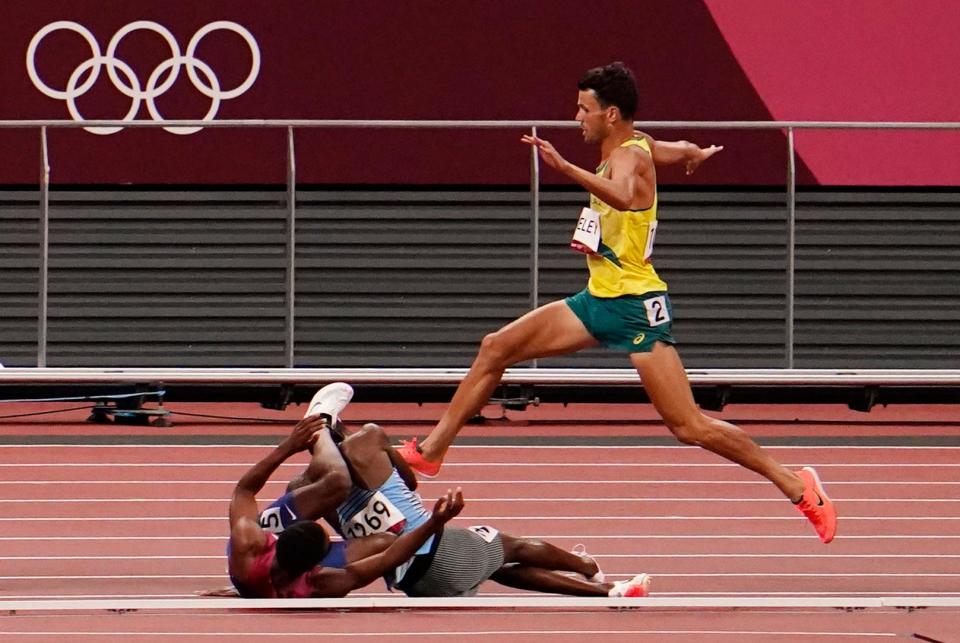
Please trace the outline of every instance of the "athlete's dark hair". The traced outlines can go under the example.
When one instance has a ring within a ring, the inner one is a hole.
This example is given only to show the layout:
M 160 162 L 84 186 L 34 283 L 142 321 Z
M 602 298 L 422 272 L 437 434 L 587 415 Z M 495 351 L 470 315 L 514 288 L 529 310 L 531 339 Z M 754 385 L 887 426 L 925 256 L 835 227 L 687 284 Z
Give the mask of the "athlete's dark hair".
M 588 70 L 577 84 L 580 91 L 593 90 L 602 108 L 606 108 L 612 105 L 617 107 L 620 111 L 623 119 L 632 121 L 638 105 L 638 93 L 635 78 L 632 72 L 624 63 L 618 61 Z
M 314 567 L 322 560 L 329 550 L 330 544 L 328 536 L 324 528 L 313 521 L 303 520 L 293 523 L 278 535 L 276 546 L 276 558 L 279 566 L 293 577 L 297 577 Z

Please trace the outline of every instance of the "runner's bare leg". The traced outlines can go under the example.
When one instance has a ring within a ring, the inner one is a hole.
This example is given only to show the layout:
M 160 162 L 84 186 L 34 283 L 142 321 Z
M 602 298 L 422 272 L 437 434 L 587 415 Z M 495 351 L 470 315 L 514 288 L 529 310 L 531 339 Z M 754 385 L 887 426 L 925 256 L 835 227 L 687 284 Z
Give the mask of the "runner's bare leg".
M 449 406 L 435 428 L 420 445 L 425 459 L 434 461 L 442 459 L 458 433 L 467 420 L 480 412 L 499 383 L 505 369 L 514 364 L 531 359 L 575 352 L 598 344 L 579 319 L 563 301 L 556 301 L 533 310 L 499 330 L 488 335 L 482 340 L 478 354 L 467 374 L 458 387 Z
M 682 443 L 700 446 L 763 476 L 775 484 L 794 503 L 802 495 L 804 486 L 798 476 L 773 458 L 741 429 L 727 422 L 707 416 L 696 406 L 687 376 L 676 349 L 672 346 L 657 341 L 650 353 L 635 353 L 630 355 L 631 362 L 638 371 L 648 396 L 670 430 Z

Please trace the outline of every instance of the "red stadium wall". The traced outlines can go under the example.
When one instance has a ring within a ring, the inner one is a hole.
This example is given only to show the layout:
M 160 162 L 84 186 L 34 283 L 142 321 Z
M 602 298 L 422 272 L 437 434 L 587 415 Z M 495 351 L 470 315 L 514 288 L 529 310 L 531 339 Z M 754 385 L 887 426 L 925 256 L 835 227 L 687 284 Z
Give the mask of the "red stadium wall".
M 0 80 L 5 88 L 0 119 L 70 119 L 66 100 L 42 94 L 27 72 L 26 60 L 32 57 L 39 80 L 60 91 L 92 53 L 81 35 L 64 29 L 50 32 L 29 52 L 31 41 L 43 27 L 61 19 L 87 28 L 104 54 L 113 35 L 137 20 L 152 20 L 167 28 L 183 54 L 192 36 L 218 19 L 240 23 L 256 39 L 260 71 L 246 92 L 221 100 L 214 118 L 433 119 L 573 119 L 577 80 L 586 68 L 620 58 L 638 74 L 642 97 L 639 120 L 764 120 L 777 119 L 950 120 L 956 116 L 960 82 L 950 74 L 960 45 L 949 36 L 960 28 L 960 14 L 950 2 L 894 0 L 836 3 L 777 0 L 611 0 L 600 6 L 529 0 L 369 2 L 268 0 L 190 2 L 130 0 L 105 11 L 101 2 L 52 0 L 42 3 L 7 3 L 0 10 Z M 58 184 L 267 184 L 285 181 L 285 131 L 209 129 L 182 136 L 159 130 L 129 129 L 103 136 L 76 129 L 49 132 L 52 178 Z M 526 184 L 530 161 L 516 131 L 299 130 L 296 135 L 299 182 L 321 184 Z M 960 166 L 951 162 L 954 134 L 800 132 L 797 136 L 801 184 L 956 185 Z M 782 132 L 711 131 L 654 133 L 726 144 L 727 150 L 692 180 L 670 170 L 660 178 L 667 183 L 782 185 L 785 172 L 785 140 Z M 242 84 L 251 69 L 252 51 L 239 35 L 219 29 L 203 36 L 194 53 L 225 91 Z M 153 70 L 171 56 L 170 47 L 159 34 L 136 29 L 122 38 L 115 52 L 120 78 L 146 86 Z M 38 132 L 0 130 L 0 184 L 34 184 L 39 173 Z M 133 105 L 104 71 L 74 103 L 85 118 L 121 118 Z M 155 99 L 155 109 L 166 118 L 201 118 L 212 105 L 184 73 Z M 571 159 L 592 166 L 597 152 L 582 145 L 575 129 L 546 132 Z M 146 102 L 135 112 L 138 119 L 151 118 Z M 80 88 L 88 84 L 82 68 L 73 79 Z

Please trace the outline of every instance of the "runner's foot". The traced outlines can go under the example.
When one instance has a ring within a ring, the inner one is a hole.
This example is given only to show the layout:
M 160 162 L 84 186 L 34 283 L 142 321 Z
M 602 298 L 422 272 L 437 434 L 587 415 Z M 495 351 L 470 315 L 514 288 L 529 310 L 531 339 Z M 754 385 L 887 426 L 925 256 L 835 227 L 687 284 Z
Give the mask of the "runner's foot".
M 806 467 L 796 472 L 804 483 L 804 490 L 800 500 L 796 505 L 799 511 L 805 515 L 813 524 L 820 539 L 825 543 L 830 543 L 834 538 L 837 527 L 837 512 L 833 503 L 826 493 L 818 475 L 812 467 Z
M 430 461 L 424 458 L 423 454 L 417 444 L 417 437 L 407 441 L 401 441 L 401 445 L 396 449 L 402 458 L 416 471 L 426 478 L 433 478 L 438 474 L 443 461 Z
M 609 592 L 609 597 L 644 597 L 648 595 L 651 578 L 648 574 L 640 574 L 627 581 L 621 581 L 615 582 L 613 587 Z

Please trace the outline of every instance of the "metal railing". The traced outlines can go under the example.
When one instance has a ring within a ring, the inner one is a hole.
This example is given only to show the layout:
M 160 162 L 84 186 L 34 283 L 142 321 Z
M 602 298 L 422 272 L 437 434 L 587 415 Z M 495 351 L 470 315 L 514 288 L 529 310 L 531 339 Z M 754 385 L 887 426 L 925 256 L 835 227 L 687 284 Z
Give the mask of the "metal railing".
M 295 287 L 296 158 L 294 130 L 311 128 L 330 129 L 345 128 L 368 129 L 525 129 L 537 136 L 538 129 L 579 127 L 575 121 L 489 120 L 341 120 L 319 119 L 235 119 L 231 120 L 175 120 L 159 121 L 89 120 L 85 121 L 47 120 L 0 120 L 0 129 L 38 129 L 40 133 L 40 240 L 37 366 L 46 368 L 47 346 L 50 164 L 49 164 L 47 128 L 116 127 L 148 128 L 167 127 L 239 128 L 287 129 L 286 161 L 287 191 L 285 306 L 285 356 L 287 368 L 294 367 Z M 796 168 L 794 132 L 799 129 L 942 130 L 959 130 L 960 122 L 750 121 L 636 121 L 635 127 L 646 130 L 671 129 L 689 129 L 777 130 L 787 133 L 787 155 L 785 207 L 787 223 L 786 237 L 785 322 L 785 368 L 794 369 L 794 319 Z M 530 306 L 535 309 L 539 304 L 539 284 L 540 168 L 536 148 L 531 148 L 530 171 L 531 210 L 530 275 Z

